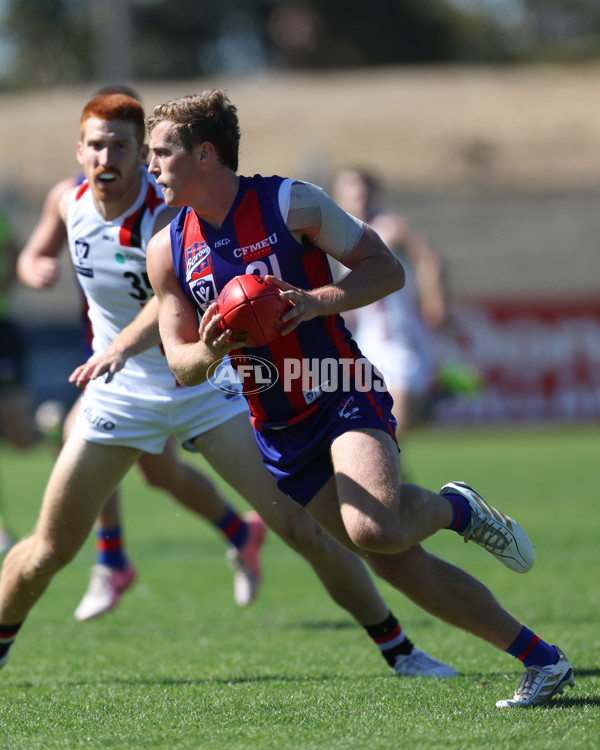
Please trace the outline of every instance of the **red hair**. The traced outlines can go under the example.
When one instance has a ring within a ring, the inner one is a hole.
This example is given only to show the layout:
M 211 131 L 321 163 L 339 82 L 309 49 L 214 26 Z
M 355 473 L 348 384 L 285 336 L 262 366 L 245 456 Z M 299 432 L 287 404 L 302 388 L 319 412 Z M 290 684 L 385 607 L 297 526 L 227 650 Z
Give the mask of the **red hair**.
M 135 133 L 139 146 L 143 145 L 145 137 L 145 118 L 144 111 L 140 103 L 134 98 L 124 94 L 117 93 L 113 94 L 103 94 L 95 97 L 87 103 L 83 110 L 80 120 L 80 130 L 82 139 L 85 122 L 92 116 L 105 121 L 118 120 L 130 122 L 135 126 Z

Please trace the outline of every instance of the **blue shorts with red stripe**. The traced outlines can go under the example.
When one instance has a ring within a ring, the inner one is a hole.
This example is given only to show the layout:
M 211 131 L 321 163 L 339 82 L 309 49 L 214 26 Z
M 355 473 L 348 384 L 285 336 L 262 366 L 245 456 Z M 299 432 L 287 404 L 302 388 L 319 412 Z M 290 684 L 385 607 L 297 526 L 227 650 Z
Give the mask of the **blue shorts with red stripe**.
M 305 507 L 333 474 L 330 446 L 335 439 L 349 430 L 362 429 L 382 429 L 395 440 L 396 421 L 392 414 L 393 399 L 386 390 L 359 391 L 352 388 L 349 392 L 338 391 L 322 395 L 323 400 L 316 412 L 296 424 L 280 429 L 268 429 L 254 432 L 265 466 L 274 476 L 281 491 Z

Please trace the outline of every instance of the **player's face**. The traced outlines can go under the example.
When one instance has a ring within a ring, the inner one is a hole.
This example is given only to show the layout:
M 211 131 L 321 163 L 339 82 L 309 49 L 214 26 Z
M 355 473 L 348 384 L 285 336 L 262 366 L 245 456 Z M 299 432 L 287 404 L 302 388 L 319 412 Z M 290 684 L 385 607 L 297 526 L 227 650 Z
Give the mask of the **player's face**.
M 144 164 L 147 151 L 146 147 L 140 146 L 135 136 L 135 127 L 133 123 L 120 120 L 107 121 L 90 116 L 84 124 L 82 138 L 78 146 L 78 158 L 96 200 L 107 204 L 124 202 L 133 196 L 137 197 L 139 186 L 139 168 Z
M 179 206 L 194 205 L 193 195 L 197 182 L 196 159 L 194 155 L 188 153 L 177 138 L 172 125 L 169 121 L 160 121 L 153 127 L 150 139 L 150 151 L 151 155 L 149 170 L 162 190 L 165 201 L 168 206 Z

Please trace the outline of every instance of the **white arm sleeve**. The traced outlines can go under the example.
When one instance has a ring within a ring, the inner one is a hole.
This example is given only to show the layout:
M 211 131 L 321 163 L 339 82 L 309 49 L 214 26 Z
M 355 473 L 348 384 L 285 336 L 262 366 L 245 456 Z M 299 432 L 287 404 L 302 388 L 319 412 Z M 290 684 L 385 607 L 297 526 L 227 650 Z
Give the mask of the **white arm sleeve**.
M 341 263 L 356 245 L 364 231 L 364 222 L 343 211 L 322 188 L 309 183 L 286 179 L 281 185 L 279 191 L 279 206 L 286 225 L 293 232 L 301 232 L 303 228 L 320 226 L 316 241 L 319 247 Z

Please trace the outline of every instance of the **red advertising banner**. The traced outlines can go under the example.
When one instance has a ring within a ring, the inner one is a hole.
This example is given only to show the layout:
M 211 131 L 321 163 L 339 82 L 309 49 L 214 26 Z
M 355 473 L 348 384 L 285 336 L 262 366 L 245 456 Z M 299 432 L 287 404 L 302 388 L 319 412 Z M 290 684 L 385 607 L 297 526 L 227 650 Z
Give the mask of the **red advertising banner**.
M 465 302 L 451 306 L 451 333 L 439 340 L 441 363 L 468 363 L 474 366 L 482 378 L 482 389 L 469 395 L 458 395 L 442 401 L 436 410 L 436 420 L 446 423 L 477 423 L 549 420 L 594 420 L 600 418 L 600 302 L 503 303 L 487 302 Z

